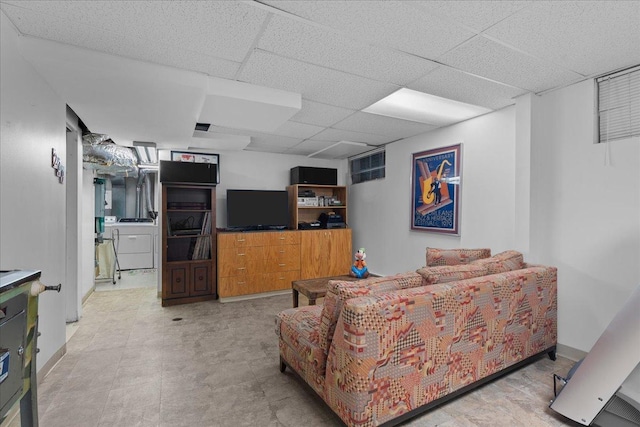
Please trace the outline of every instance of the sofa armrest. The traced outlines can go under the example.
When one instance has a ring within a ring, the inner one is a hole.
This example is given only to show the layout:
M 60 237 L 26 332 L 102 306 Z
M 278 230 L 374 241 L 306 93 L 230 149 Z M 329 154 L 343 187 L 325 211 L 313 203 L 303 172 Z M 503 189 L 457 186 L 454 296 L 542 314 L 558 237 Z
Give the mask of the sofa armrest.
M 328 355 L 325 385 L 325 400 L 347 425 L 378 425 L 418 408 L 556 345 L 556 292 L 555 269 L 541 267 L 410 289 L 351 299 L 344 303 Z

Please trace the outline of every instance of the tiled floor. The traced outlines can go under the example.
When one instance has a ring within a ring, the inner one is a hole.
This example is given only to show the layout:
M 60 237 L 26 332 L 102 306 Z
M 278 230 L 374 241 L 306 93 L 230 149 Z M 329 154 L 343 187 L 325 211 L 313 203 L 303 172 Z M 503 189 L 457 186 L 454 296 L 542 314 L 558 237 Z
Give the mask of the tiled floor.
M 160 306 L 155 287 L 95 293 L 87 301 L 79 327 L 68 343 L 66 355 L 43 381 L 39 388 L 40 427 L 97 426 L 235 426 L 332 426 L 341 424 L 333 412 L 288 369 L 283 375 L 278 370 L 277 339 L 274 330 L 274 314 L 291 306 L 291 297 L 286 295 L 229 303 L 209 302 L 164 308 Z M 547 408 L 552 395 L 552 373 L 565 374 L 574 362 L 560 358 L 555 362 L 545 358 L 406 423 L 407 426 L 575 426 Z

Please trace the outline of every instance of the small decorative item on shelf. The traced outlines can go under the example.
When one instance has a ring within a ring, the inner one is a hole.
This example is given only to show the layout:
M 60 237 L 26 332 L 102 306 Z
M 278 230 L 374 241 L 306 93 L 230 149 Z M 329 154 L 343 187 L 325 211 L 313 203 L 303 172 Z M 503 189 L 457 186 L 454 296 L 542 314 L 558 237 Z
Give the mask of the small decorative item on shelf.
M 365 248 L 360 248 L 355 254 L 355 260 L 352 267 L 351 266 L 350 276 L 358 278 L 365 278 L 369 276 L 368 268 L 365 261 L 366 257 Z

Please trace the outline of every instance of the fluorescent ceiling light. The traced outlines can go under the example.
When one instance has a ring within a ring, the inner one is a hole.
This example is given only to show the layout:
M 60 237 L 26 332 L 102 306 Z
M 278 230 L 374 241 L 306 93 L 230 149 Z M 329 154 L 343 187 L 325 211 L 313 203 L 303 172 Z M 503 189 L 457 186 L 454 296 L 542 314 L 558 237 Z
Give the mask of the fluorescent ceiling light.
M 442 126 L 458 122 L 490 112 L 490 109 L 452 100 L 405 88 L 402 88 L 361 111 L 401 119 Z

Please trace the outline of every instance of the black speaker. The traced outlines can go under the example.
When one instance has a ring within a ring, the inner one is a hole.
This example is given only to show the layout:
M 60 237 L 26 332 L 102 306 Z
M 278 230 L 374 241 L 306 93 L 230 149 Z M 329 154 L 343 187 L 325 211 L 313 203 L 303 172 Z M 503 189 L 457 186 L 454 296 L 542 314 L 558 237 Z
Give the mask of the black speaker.
M 305 184 L 328 185 L 337 185 L 337 169 L 298 166 L 290 169 L 290 178 L 291 184 Z
M 174 161 L 160 161 L 160 181 L 164 183 L 184 183 L 206 185 L 216 185 L 218 182 L 217 164 L 203 163 L 180 162 Z

